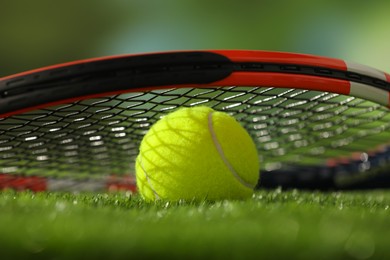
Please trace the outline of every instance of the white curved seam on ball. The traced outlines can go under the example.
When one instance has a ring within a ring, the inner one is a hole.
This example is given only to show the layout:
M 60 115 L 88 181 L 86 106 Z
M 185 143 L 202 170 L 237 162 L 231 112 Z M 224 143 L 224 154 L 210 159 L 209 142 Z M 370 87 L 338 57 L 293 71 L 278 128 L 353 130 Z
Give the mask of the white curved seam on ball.
M 160 197 L 156 191 L 155 190 L 152 184 L 151 183 L 149 176 L 143 165 L 142 158 L 140 155 L 139 160 L 141 168 L 144 172 L 146 179 L 146 180 L 149 185 L 149 186 L 153 192 L 155 196 L 155 199 L 158 200 L 160 199 Z
M 237 181 L 238 181 L 244 186 L 248 188 L 253 189 L 254 185 L 251 184 L 242 179 L 235 170 L 226 157 L 220 144 L 217 137 L 213 127 L 212 118 L 213 111 L 208 116 L 208 127 L 215 147 L 225 165 L 233 175 Z

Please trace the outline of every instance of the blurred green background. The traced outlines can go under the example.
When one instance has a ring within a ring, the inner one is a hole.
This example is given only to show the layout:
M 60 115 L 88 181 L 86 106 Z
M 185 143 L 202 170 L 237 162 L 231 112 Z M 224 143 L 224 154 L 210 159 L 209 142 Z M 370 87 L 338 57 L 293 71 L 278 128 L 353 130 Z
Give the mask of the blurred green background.
M 48 0 L 1 0 L 0 5 L 0 76 L 48 65 L 80 59 L 117 54 L 192 49 L 249 49 L 283 51 L 313 54 L 340 58 L 365 64 L 390 72 L 390 1 L 336 0 L 293 0 L 289 1 L 275 0 L 244 0 L 240 1 L 224 0 L 84 0 L 53 1 Z

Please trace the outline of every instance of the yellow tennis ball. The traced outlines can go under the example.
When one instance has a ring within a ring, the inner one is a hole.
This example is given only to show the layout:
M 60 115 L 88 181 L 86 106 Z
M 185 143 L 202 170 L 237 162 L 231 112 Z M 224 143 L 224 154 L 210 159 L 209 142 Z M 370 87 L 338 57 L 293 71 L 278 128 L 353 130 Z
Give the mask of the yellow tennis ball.
M 244 128 L 232 117 L 225 113 L 215 111 L 208 107 L 202 107 L 182 108 L 167 115 L 153 125 L 141 142 L 139 154 L 136 160 L 136 174 L 138 190 L 146 201 L 163 200 L 174 201 L 182 199 L 187 200 L 204 200 L 243 199 L 251 197 L 259 178 L 259 160 L 255 144 Z

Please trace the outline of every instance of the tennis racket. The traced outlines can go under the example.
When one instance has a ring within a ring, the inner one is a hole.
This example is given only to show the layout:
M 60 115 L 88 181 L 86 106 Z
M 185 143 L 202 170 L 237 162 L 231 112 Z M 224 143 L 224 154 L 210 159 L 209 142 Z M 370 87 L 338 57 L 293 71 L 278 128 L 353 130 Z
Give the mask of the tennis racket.
M 77 61 L 43 68 L 0 78 L 0 188 L 61 191 L 136 190 L 134 174 L 134 162 L 141 139 L 153 123 L 168 113 L 180 107 L 203 105 L 232 114 L 248 131 L 258 147 L 261 164 L 261 177 L 258 187 L 343 188 L 366 182 L 376 176 L 388 176 L 390 169 L 390 75 L 372 68 L 338 59 L 291 53 L 256 51 L 213 50 L 209 51 L 189 51 L 116 56 Z

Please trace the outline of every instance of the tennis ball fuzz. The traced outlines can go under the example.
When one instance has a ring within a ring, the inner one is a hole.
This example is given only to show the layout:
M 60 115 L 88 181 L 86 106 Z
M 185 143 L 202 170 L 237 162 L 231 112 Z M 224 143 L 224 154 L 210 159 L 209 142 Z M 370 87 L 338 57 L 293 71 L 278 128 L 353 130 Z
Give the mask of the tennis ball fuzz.
M 255 144 L 244 128 L 232 117 L 225 113 L 215 111 L 209 107 L 199 106 L 201 107 L 182 108 L 165 116 L 153 125 L 142 140 L 139 153 L 136 159 L 136 169 L 137 187 L 143 198 L 148 201 L 160 200 L 175 201 L 182 199 L 187 200 L 206 200 L 243 199 L 251 197 L 259 178 L 259 160 Z

